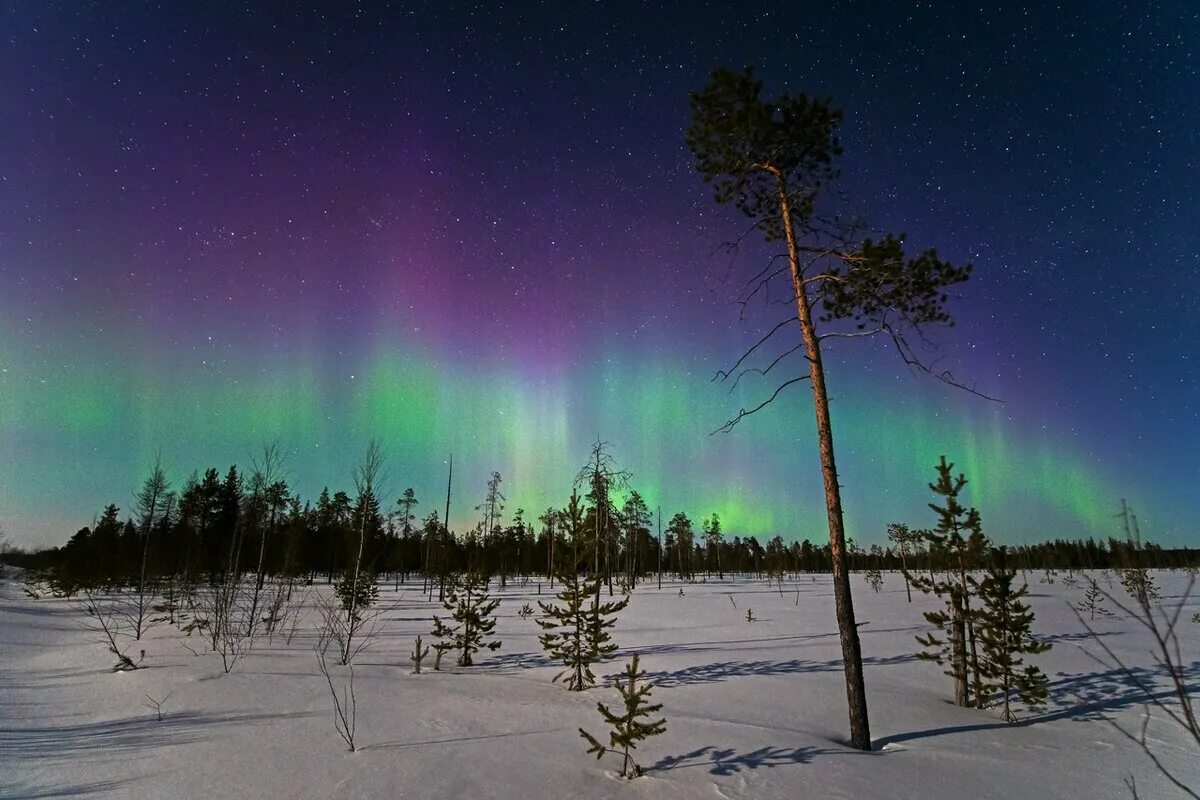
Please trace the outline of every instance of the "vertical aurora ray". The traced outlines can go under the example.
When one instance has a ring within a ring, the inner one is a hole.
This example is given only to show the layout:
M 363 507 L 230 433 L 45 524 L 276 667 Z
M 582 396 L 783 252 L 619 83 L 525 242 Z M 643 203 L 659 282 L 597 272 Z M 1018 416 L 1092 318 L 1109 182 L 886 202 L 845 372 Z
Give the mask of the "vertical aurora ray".
M 716 511 L 730 535 L 823 539 L 824 519 L 807 392 L 797 390 L 771 412 L 743 423 L 731 434 L 708 435 L 731 411 L 757 397 L 754 386 L 729 394 L 684 368 L 640 363 L 610 348 L 604 369 L 593 375 L 582 371 L 504 368 L 455 364 L 418 348 L 382 346 L 359 365 L 345 365 L 347 380 L 322 383 L 317 363 L 280 359 L 272 371 L 236 366 L 221 374 L 175 373 L 161 366 L 114 365 L 111 370 L 70 369 L 12 391 L 20 359 L 4 374 L 4 453 L 1 480 L 9 500 L 7 515 L 33 519 L 45 503 L 62 504 L 81 525 L 106 502 L 123 503 L 156 451 L 161 450 L 178 483 L 193 469 L 247 462 L 260 443 L 276 439 L 287 445 L 292 483 L 309 500 L 324 486 L 348 488 L 354 462 L 368 437 L 378 437 L 390 456 L 391 493 L 411 485 L 425 498 L 437 497 L 448 452 L 456 458 L 455 528 L 469 528 L 488 473 L 494 468 L 504 474 L 509 513 L 521 506 L 531 520 L 548 505 L 562 505 L 595 434 L 603 437 L 653 509 L 661 504 L 665 518 L 681 509 L 697 520 Z M 1110 513 L 1116 498 L 1132 494 L 1053 438 L 1023 438 L 991 408 L 933 412 L 921 404 L 875 401 L 869 387 L 857 387 L 836 397 L 833 408 L 850 530 L 859 542 L 880 541 L 887 521 L 925 525 L 932 465 L 945 452 L 970 479 L 969 501 L 981 508 L 988 531 L 1000 541 L 1019 541 L 1060 534 L 1106 536 L 1114 532 Z

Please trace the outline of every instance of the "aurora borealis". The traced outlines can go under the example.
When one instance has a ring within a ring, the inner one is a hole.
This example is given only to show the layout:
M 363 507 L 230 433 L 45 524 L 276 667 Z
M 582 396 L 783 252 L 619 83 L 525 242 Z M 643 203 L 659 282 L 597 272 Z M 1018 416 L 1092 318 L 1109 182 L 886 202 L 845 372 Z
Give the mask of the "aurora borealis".
M 375 3 L 266 11 L 234 5 L 14 3 L 0 15 L 0 527 L 17 544 L 59 544 L 110 501 L 125 506 L 157 450 L 178 487 L 193 469 L 244 463 L 261 442 L 278 437 L 288 450 L 290 483 L 304 497 L 350 485 L 351 467 L 372 435 L 384 443 L 392 496 L 412 485 L 427 512 L 441 503 L 448 454 L 455 456 L 454 528 L 469 527 L 491 469 L 503 473 L 509 511 L 563 504 L 590 442 L 603 437 L 653 509 L 720 514 L 728 534 L 825 538 L 809 389 L 802 384 L 730 434 L 707 435 L 738 410 L 761 402 L 775 383 L 746 380 L 734 395 L 709 379 L 759 336 L 766 316 L 740 324 L 732 296 L 765 251 L 753 249 L 732 264 L 713 249 L 744 225 L 696 177 L 682 141 L 688 95 L 715 65 L 756 63 L 769 88 L 830 95 L 845 109 L 843 183 L 851 209 L 977 270 L 953 307 L 959 326 L 940 334 L 948 364 L 1005 403 L 988 403 L 909 372 L 882 343 L 837 342 L 827 361 L 849 533 L 862 543 L 881 542 L 886 521 L 928 524 L 926 483 L 941 452 L 966 472 L 989 534 L 999 542 L 1117 534 L 1117 498 L 1129 498 L 1147 537 L 1167 545 L 1200 544 L 1200 320 L 1200 165 L 1195 147 L 1200 86 L 1200 17 L 1189 2 L 1036 11 L 855 2 L 794 15 L 794 3 L 674 5 L 658 14 L 613 4 L 410 7 Z

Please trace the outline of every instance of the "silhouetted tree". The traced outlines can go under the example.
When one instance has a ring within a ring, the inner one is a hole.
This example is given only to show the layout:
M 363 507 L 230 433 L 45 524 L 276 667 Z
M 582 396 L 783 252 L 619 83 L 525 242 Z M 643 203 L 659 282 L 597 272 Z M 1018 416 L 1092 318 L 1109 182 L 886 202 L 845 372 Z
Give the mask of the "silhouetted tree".
M 639 656 L 635 654 L 616 685 L 624 707 L 615 713 L 602 703 L 597 703 L 597 709 L 610 728 L 608 746 L 603 745 L 593 736 L 580 728 L 579 733 L 589 744 L 588 753 L 595 753 L 598 760 L 608 752 L 622 757 L 621 777 L 633 778 L 642 775 L 642 769 L 632 758 L 631 752 L 644 740 L 664 732 L 666 727 L 666 719 L 650 720 L 646 719 L 660 710 L 662 704 L 651 704 L 648 699 L 654 686 L 645 681 L 645 673 L 639 670 Z
M 747 68 L 743 73 L 718 68 L 704 88 L 691 94 L 692 120 L 684 138 L 705 181 L 714 184 L 717 203 L 733 203 L 768 241 L 783 240 L 786 245 L 785 266 L 778 267 L 775 257 L 755 276 L 741 299 L 746 304 L 777 278 L 785 279 L 797 311 L 760 340 L 721 379 L 727 378 L 776 331 L 797 323 L 801 341 L 758 372 L 765 375 L 789 353 L 802 351 L 809 373 L 783 382 L 764 403 L 729 420 L 724 431 L 769 404 L 786 387 L 806 378 L 811 384 L 829 529 L 835 601 L 845 668 L 852 743 L 867 751 L 871 745 L 860 649 L 846 561 L 844 524 L 821 344 L 832 337 L 888 336 L 906 363 L 932 373 L 909 343 L 909 336 L 927 325 L 952 323 L 945 309 L 947 287 L 966 280 L 972 267 L 954 267 L 929 250 L 912 259 L 904 254 L 903 236 L 886 235 L 877 241 L 860 237 L 861 225 L 818 215 L 818 199 L 822 188 L 838 174 L 833 160 L 843 152 L 835 134 L 843 116 L 826 101 L 784 94 L 775 99 L 762 97 L 762 85 Z M 850 321 L 850 330 L 818 330 L 818 325 Z M 948 372 L 939 377 L 960 386 Z M 749 371 L 738 372 L 734 383 Z
M 953 465 L 942 456 L 937 466 L 938 480 L 928 487 L 944 499 L 945 505 L 929 504 L 939 518 L 936 530 L 924 532 L 931 548 L 944 554 L 949 572 L 945 580 L 938 580 L 931 576 L 911 577 L 913 587 L 946 599 L 946 610 L 923 613 L 926 619 L 947 636 L 942 640 L 934 632 L 916 638 L 928 650 L 918 656 L 950 667 L 947 673 L 955 679 L 955 703 L 961 706 L 977 706 L 982 702 L 983 680 L 979 665 L 974 627 L 975 619 L 970 600 L 979 585 L 970 572 L 978 567 L 990 544 L 982 532 L 981 517 L 976 509 L 964 507 L 959 501 L 959 496 L 967 481 L 964 475 L 952 476 Z M 969 683 L 974 685 L 974 699 L 968 688 Z
M 1006 567 L 1004 548 L 1000 548 L 997 565 L 988 570 L 979 587 L 979 594 L 983 607 L 979 615 L 978 633 L 982 656 L 979 667 L 985 682 L 985 691 L 997 693 L 1004 721 L 1014 721 L 1016 717 L 1011 707 L 1014 696 L 1028 707 L 1045 704 L 1048 679 L 1036 666 L 1024 664 L 1023 656 L 1042 653 L 1052 648 L 1049 643 L 1040 642 L 1032 636 L 1032 626 L 1035 616 L 1031 608 L 1022 601 L 1028 590 L 1027 584 L 1015 589 L 1013 583 L 1016 573 Z

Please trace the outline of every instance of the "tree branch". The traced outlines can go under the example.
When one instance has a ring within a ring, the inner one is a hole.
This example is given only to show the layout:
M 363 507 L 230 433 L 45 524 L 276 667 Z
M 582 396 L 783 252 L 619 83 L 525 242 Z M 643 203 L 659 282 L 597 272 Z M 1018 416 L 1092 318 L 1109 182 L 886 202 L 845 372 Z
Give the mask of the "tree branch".
M 780 385 L 768 399 L 764 401 L 754 408 L 749 410 L 743 409 L 739 410 L 737 416 L 727 421 L 724 425 L 710 433 L 710 436 L 719 433 L 730 431 L 744 418 L 758 412 L 771 403 L 777 398 L 784 388 L 800 381 L 809 379 L 809 375 L 792 378 Z
M 764 376 L 769 372 L 784 358 L 800 349 L 805 345 L 801 342 L 778 356 L 764 369 L 752 368 L 743 369 L 738 375 L 730 389 L 730 394 L 735 389 L 743 376 L 749 373 L 757 373 Z
M 728 379 L 732 374 L 744 361 L 777 332 L 786 325 L 794 321 L 795 317 L 788 317 L 780 322 L 756 342 L 727 370 L 718 370 L 710 382 L 722 382 Z

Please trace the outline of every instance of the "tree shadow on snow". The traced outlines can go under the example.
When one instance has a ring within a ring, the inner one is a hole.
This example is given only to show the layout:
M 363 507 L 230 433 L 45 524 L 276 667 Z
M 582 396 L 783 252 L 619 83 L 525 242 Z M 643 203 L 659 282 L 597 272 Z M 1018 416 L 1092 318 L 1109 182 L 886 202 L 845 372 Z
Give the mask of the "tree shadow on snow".
M 525 731 L 518 731 L 470 736 L 466 736 L 410 742 L 396 742 L 368 745 L 359 749 L 363 750 L 382 750 L 412 748 L 427 746 L 488 740 L 509 738 L 552 733 L 559 733 L 566 729 L 557 728 Z
M 92 753 L 111 758 L 140 755 L 147 748 L 181 745 L 200 741 L 211 729 L 284 719 L 311 716 L 309 712 L 258 714 L 210 714 L 187 712 L 165 713 L 161 721 L 149 714 L 114 720 L 76 724 L 49 725 L 42 727 L 5 727 L 0 730 L 0 758 L 12 758 L 20 760 L 65 760 Z
M 828 633 L 802 634 L 784 634 L 752 638 L 668 643 L 622 647 L 619 653 L 623 656 L 636 654 L 640 656 L 667 654 L 708 652 L 716 651 L 723 652 L 768 649 L 776 649 L 785 645 L 794 645 L 810 641 L 835 638 L 839 635 L 836 630 Z
M 1091 642 L 1100 637 L 1108 637 L 1115 634 L 1110 631 L 1094 632 L 1084 631 L 1068 632 L 1053 634 L 1039 634 L 1037 637 L 1038 641 L 1054 644 L 1060 643 Z
M 823 751 L 810 747 L 788 748 L 765 746 L 751 752 L 738 754 L 733 748 L 720 748 L 709 745 L 682 755 L 664 757 L 645 771 L 666 771 L 696 767 L 707 767 L 711 775 L 727 776 L 754 769 L 807 763 Z
M 771 676 L 804 673 L 841 672 L 843 665 L 840 659 L 817 661 L 802 659 L 794 659 L 785 661 L 728 661 L 697 665 L 674 671 L 647 672 L 647 679 L 657 687 L 666 688 L 722 682 L 734 678 L 754 676 Z M 914 661 L 917 657 L 911 653 L 883 658 L 866 658 L 863 663 L 868 666 L 886 666 Z M 610 685 L 621 677 L 617 675 L 605 678 Z
M 561 667 L 561 663 L 551 659 L 543 652 L 514 652 L 491 654 L 486 656 L 486 665 L 493 668 L 497 671 L 512 670 L 556 666 Z
M 0 797 L 22 798 L 26 800 L 39 800 L 53 798 L 94 797 L 112 793 L 120 789 L 131 781 L 126 780 L 108 780 L 82 784 L 42 787 L 35 787 L 29 784 L 15 783 L 0 783 Z
M 1129 670 L 1114 668 L 1092 673 L 1057 673 L 1058 677 L 1050 682 L 1048 688 L 1054 709 L 1009 723 L 996 720 L 965 725 L 946 726 L 882 737 L 874 742 L 874 750 L 889 744 L 948 735 L 1008 728 L 1020 728 L 1060 720 L 1088 721 L 1107 720 L 1111 713 L 1144 705 L 1154 699 L 1168 700 L 1176 695 L 1165 671 L 1160 668 L 1136 667 Z M 1183 666 L 1183 677 L 1190 683 L 1200 678 L 1200 661 Z M 1149 697 L 1142 687 L 1151 689 Z

